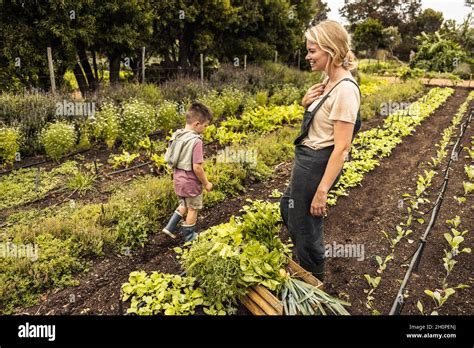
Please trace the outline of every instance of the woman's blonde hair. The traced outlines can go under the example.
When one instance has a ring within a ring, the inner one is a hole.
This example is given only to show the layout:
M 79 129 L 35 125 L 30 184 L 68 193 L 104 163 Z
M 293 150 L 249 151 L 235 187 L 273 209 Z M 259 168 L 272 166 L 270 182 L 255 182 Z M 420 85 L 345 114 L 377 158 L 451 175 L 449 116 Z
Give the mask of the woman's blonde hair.
M 347 70 L 354 70 L 357 66 L 357 60 L 350 48 L 350 38 L 348 32 L 341 24 L 336 21 L 330 20 L 325 20 L 306 30 L 305 36 L 308 41 L 318 44 L 318 46 L 329 54 L 330 58 L 329 62 L 335 67 L 342 67 Z

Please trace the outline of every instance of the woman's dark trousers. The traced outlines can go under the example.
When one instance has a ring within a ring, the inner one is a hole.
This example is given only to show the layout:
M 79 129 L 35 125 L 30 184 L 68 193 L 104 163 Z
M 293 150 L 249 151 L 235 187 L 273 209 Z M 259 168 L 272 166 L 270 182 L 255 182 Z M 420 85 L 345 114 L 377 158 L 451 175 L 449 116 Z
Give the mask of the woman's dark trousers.
M 295 246 L 297 256 L 302 267 L 309 271 L 316 277 L 322 281 L 324 280 L 324 253 L 325 255 L 323 224 L 323 217 L 313 216 L 310 213 L 311 204 L 319 184 L 323 176 L 330 156 L 334 148 L 333 146 L 328 147 L 320 150 L 315 150 L 303 145 L 296 145 L 295 152 L 295 159 L 289 186 L 287 188 L 280 202 L 280 209 L 283 220 L 290 234 L 292 241 Z M 339 179 L 340 174 L 335 181 L 333 187 Z

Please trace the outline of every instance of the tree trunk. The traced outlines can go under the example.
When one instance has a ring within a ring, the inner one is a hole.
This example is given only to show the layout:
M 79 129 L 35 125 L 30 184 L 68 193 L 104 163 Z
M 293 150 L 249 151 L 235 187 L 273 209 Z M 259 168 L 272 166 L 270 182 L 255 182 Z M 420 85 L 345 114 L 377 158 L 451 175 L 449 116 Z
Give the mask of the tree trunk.
M 190 53 L 192 42 L 193 37 L 193 33 L 192 29 L 190 25 L 185 25 L 185 27 L 179 43 L 178 64 L 180 67 L 185 69 L 190 67 Z
M 79 63 L 76 63 L 73 70 L 76 79 L 79 86 L 80 92 L 81 90 L 82 97 L 86 97 L 86 96 L 88 92 L 88 84 L 81 67 Z
M 89 87 L 91 91 L 95 91 L 97 87 L 97 83 L 96 78 L 93 73 L 89 62 L 88 59 L 85 46 L 82 42 L 79 42 L 77 46 L 77 51 L 80 61 L 80 63 L 85 73 L 88 83 Z
M 115 85 L 119 83 L 120 63 L 121 62 L 120 55 L 114 52 L 110 55 L 109 56 L 109 61 L 110 81 L 110 85 Z

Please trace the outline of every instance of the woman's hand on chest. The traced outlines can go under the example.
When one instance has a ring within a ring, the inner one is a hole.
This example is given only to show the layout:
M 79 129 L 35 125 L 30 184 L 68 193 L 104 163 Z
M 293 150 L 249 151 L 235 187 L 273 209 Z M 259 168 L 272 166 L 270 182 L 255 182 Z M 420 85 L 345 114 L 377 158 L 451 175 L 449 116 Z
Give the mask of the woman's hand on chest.
M 309 88 L 302 100 L 302 103 L 301 103 L 304 108 L 308 108 L 313 102 L 323 94 L 324 90 L 324 84 L 320 83 L 316 84 Z

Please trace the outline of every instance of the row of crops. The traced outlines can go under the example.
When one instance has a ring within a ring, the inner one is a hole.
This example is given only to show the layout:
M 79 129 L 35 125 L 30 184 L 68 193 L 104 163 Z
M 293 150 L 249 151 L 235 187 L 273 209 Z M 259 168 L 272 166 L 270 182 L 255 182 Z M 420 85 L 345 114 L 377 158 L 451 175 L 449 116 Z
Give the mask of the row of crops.
M 425 215 L 433 210 L 434 206 L 428 209 L 429 204 L 440 203 L 431 201 L 429 195 L 437 189 L 433 184 L 438 176 L 443 176 L 442 165 L 448 154 L 448 149 L 452 144 L 452 140 L 459 135 L 457 130 L 466 114 L 470 103 L 474 98 L 474 92 L 471 92 L 452 119 L 450 125 L 442 132 L 440 141 L 435 146 L 437 154 L 419 166 L 425 168 L 422 173 L 417 174 L 416 185 L 413 189 L 414 193 L 404 193 L 400 199 L 399 207 L 406 211 L 401 217 L 401 221 L 396 225 L 393 231 L 381 231 L 389 246 L 387 255 L 376 255 L 377 268 L 373 274 L 364 274 L 369 288 L 365 290 L 366 294 L 366 306 L 375 314 L 381 314 L 377 307 L 377 290 L 383 284 L 384 276 L 393 265 L 398 249 L 403 248 L 413 243 L 417 237 L 421 233 L 420 229 L 424 228 L 431 219 L 426 219 Z M 464 288 L 465 284 L 459 284 L 454 287 L 448 287 L 447 279 L 455 263 L 455 256 L 464 253 L 471 253 L 469 248 L 460 249 L 460 245 L 465 238 L 461 237 L 469 231 L 458 232 L 457 229 L 461 222 L 459 216 L 451 221 L 447 221 L 451 231 L 444 236 L 451 247 L 445 252 L 444 265 L 447 273 L 442 284 L 442 288 L 435 296 L 433 291 L 427 290 L 426 294 L 432 297 L 436 304 L 436 310 L 431 313 L 437 315 L 437 311 L 448 298 L 455 293 L 455 289 Z M 456 197 L 460 205 L 465 204 L 469 190 L 470 181 L 464 183 L 465 188 L 463 197 Z M 423 305 L 419 302 L 418 307 L 423 314 Z M 470 166 L 466 165 L 466 172 L 468 175 Z M 470 179 L 472 182 L 472 174 Z

